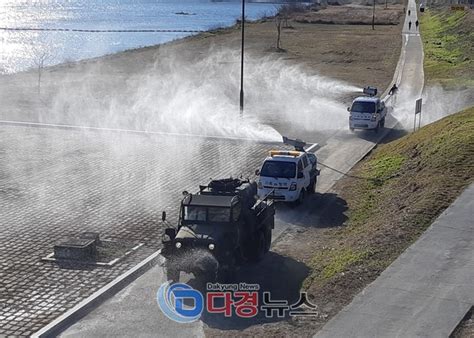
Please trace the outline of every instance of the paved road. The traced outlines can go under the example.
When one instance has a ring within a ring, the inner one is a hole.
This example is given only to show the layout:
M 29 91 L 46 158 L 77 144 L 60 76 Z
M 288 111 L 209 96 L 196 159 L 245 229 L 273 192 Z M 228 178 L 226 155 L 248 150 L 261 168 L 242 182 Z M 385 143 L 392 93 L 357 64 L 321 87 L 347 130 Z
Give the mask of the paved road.
M 103 337 L 107 336 L 114 337 L 120 336 L 125 337 L 132 337 L 136 336 L 145 337 L 199 337 L 203 336 L 203 323 L 200 321 L 195 323 L 185 324 L 178 324 L 168 319 L 158 308 L 156 300 L 157 287 L 164 281 L 163 270 L 160 266 L 155 266 L 136 281 L 109 300 L 105 304 L 94 311 L 93 314 L 88 316 L 74 325 L 61 336 L 66 337 Z
M 380 277 L 366 288 L 344 309 L 322 328 L 316 337 L 320 338 L 329 337 L 448 337 L 474 304 L 474 228 L 472 219 L 474 207 L 474 184 L 472 184 L 432 225 L 419 239 L 382 273 Z
M 419 32 L 415 27 L 415 23 L 417 19 L 416 3 L 410 0 L 407 7 L 411 12 L 410 16 L 406 15 L 404 26 L 402 33 L 403 37 L 403 46 L 400 61 L 403 65 L 396 77 L 396 82 L 399 87 L 399 93 L 393 98 L 392 103 L 395 107 L 394 111 L 394 115 L 401 125 L 401 127 L 410 130 L 413 128 L 413 123 L 415 107 L 415 101 L 422 96 L 424 85 L 423 56 L 423 47 Z M 409 26 L 410 21 L 412 25 L 410 30 Z M 428 114 L 431 112 L 423 112 L 423 114 Z

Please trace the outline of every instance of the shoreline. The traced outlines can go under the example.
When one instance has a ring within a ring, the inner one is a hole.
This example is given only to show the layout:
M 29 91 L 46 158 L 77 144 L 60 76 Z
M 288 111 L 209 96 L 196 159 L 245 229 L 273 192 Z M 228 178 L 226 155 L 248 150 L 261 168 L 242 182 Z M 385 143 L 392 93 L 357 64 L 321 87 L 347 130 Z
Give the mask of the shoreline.
M 212 28 L 208 30 L 204 30 L 191 34 L 164 42 L 156 44 L 135 47 L 108 53 L 93 57 L 70 61 L 66 60 L 59 63 L 46 66 L 42 68 L 44 71 L 53 70 L 56 68 L 67 67 L 95 62 L 121 56 L 123 54 L 146 51 L 152 49 L 157 49 L 163 46 L 172 45 L 176 43 L 184 42 L 188 39 L 192 39 L 201 36 L 201 35 L 222 33 L 222 31 L 238 29 L 240 30 L 240 20 L 236 18 L 236 22 L 228 26 L 221 26 L 216 28 Z M 37 68 L 33 66 L 29 68 L 15 72 L 7 73 L 0 73 L 0 77 L 13 75 L 32 72 L 36 72 Z M 246 20 L 246 24 L 251 24 L 273 20 L 275 16 L 269 17 L 266 16 L 255 20 Z
M 85 64 L 92 62 L 96 62 L 109 59 L 120 55 L 129 53 L 147 51 L 145 50 L 160 48 L 160 46 L 164 46 L 168 45 L 191 38 L 195 37 L 202 34 L 206 34 L 210 33 L 214 31 L 214 30 L 203 31 L 199 33 L 193 34 L 180 38 L 175 39 L 165 42 L 157 44 L 152 45 L 126 49 L 121 51 L 113 52 L 94 57 L 81 59 L 73 61 L 66 61 L 51 65 L 45 66 L 42 69 L 45 71 L 55 70 L 57 68 L 67 68 L 73 66 Z M 8 73 L 0 73 L 0 77 L 7 76 L 14 76 L 20 74 L 28 73 L 37 71 L 36 67 L 32 66 L 32 67 L 20 71 Z M 224 29 L 236 26 L 236 24 L 228 27 L 217 28 L 216 30 Z
M 171 48 L 200 40 L 211 38 L 221 35 L 230 34 L 237 32 L 240 34 L 240 20 L 236 19 L 234 24 L 227 26 L 223 26 L 178 38 L 162 43 L 126 49 L 121 51 L 113 52 L 94 57 L 71 61 L 67 61 L 43 67 L 41 71 L 48 72 L 52 72 L 75 67 L 81 67 L 96 63 L 100 63 L 130 56 L 133 54 L 138 54 L 150 52 L 157 52 L 161 49 Z M 366 23 L 350 23 L 342 24 L 334 22 L 316 21 L 300 21 L 300 15 L 310 13 L 307 9 L 304 13 L 299 13 L 289 20 L 297 24 L 311 26 L 320 26 L 329 28 L 338 26 L 347 27 L 366 27 L 371 25 Z M 248 27 L 270 23 L 274 24 L 275 16 L 266 16 L 258 19 L 246 21 L 246 28 Z M 0 74 L 0 77 L 8 77 L 23 74 L 37 73 L 38 69 L 34 66 L 24 70 L 12 73 L 6 73 Z M 389 27 L 401 27 L 401 23 L 396 24 L 392 23 L 376 23 L 376 28 Z M 333 9 L 338 10 L 349 7 L 347 4 L 340 6 L 328 6 L 328 9 Z M 394 9 L 402 5 L 391 5 Z M 267 55 L 271 53 L 270 48 L 266 52 Z M 285 30 L 283 27 L 283 34 Z

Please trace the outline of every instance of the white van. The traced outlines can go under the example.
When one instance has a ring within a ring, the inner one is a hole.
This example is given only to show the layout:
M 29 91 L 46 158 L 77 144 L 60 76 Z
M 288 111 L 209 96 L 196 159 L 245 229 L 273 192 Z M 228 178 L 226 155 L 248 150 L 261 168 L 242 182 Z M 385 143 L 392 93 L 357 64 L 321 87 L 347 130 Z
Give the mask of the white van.
M 375 130 L 373 131 L 378 132 L 380 128 L 384 128 L 385 124 L 385 120 L 387 113 L 387 109 L 384 102 L 380 98 L 374 97 L 358 97 L 353 101 L 352 106 L 348 108 L 349 114 L 349 128 L 352 132 L 356 129 Z
M 267 198 L 279 201 L 302 203 L 306 193 L 314 193 L 319 171 L 317 168 L 317 158 L 313 153 L 309 153 L 302 151 L 289 151 L 271 150 L 270 155 L 264 161 L 260 170 L 255 171 L 259 177 L 257 181 L 258 187 L 257 193 L 260 198 Z

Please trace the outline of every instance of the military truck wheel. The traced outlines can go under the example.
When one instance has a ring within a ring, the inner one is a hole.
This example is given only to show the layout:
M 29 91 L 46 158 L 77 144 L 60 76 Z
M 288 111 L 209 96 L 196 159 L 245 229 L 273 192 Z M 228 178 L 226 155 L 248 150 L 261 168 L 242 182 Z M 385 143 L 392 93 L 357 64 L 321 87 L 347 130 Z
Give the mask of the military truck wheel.
M 205 272 L 201 272 L 198 276 L 200 276 L 204 282 L 208 283 L 216 283 L 214 282 L 218 281 L 218 272 L 214 271 L 203 271 Z
M 176 269 L 171 268 L 167 268 L 166 271 L 167 279 L 168 281 L 179 282 L 180 271 Z
M 258 231 L 255 237 L 254 246 L 251 254 L 249 258 L 250 263 L 251 262 L 257 262 L 261 260 L 265 254 L 266 253 L 265 248 L 266 248 L 265 235 L 263 230 L 260 231 Z
M 270 251 L 272 235 L 272 229 L 270 227 L 266 227 L 265 232 L 265 253 L 269 252 Z
M 231 282 L 234 278 L 234 271 L 230 269 L 220 269 L 217 273 L 216 280 L 217 282 L 222 283 L 227 283 Z
M 235 271 L 237 263 L 237 258 L 236 253 L 230 253 L 230 252 L 222 258 L 219 264 L 216 275 L 216 280 L 217 282 L 226 283 L 231 281 L 236 278 L 235 277 Z
M 234 256 L 231 261 L 226 263 L 226 265 L 219 268 L 217 272 L 216 279 L 217 282 L 223 283 L 227 283 L 231 282 L 235 279 L 236 261 Z

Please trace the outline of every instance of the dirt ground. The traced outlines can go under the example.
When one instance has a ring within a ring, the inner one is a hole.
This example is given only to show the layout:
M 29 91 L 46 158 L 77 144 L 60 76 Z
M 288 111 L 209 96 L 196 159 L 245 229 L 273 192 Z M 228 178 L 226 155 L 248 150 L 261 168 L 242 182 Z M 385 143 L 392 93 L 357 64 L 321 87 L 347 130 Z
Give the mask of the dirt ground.
M 384 89 L 389 87 L 400 54 L 401 40 L 401 25 L 389 26 L 376 26 L 374 31 L 370 26 L 358 25 L 342 25 L 308 24 L 289 21 L 290 28 L 282 28 L 281 43 L 282 51 L 275 51 L 277 32 L 274 20 L 265 20 L 261 22 L 246 25 L 245 36 L 246 52 L 252 55 L 261 56 L 272 56 L 281 58 L 293 64 L 303 65 L 307 72 L 317 74 L 344 81 L 359 86 L 371 84 Z M 206 33 L 164 46 L 159 48 L 165 50 L 169 49 L 192 61 L 198 55 L 204 55 L 210 50 L 218 50 L 222 48 L 229 48 L 235 50 L 240 50 L 241 38 L 240 27 L 218 30 L 211 33 Z M 402 13 L 402 5 L 394 6 L 393 12 Z M 345 11 L 344 6 L 340 6 L 339 11 Z M 376 11 L 384 11 L 381 5 Z M 117 62 L 122 58 L 117 54 Z
M 310 11 L 305 13 L 294 15 L 294 20 L 301 23 L 346 24 L 372 25 L 372 6 L 353 5 L 351 6 L 343 6 L 342 8 L 338 6 L 328 6 L 327 8 L 317 11 Z M 397 25 L 401 23 L 404 17 L 400 7 L 396 5 L 390 5 L 390 6 L 379 8 L 377 8 L 374 18 L 374 23 L 377 25 Z

